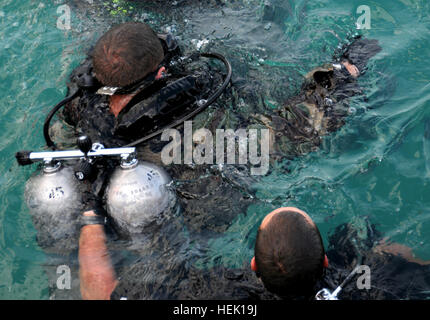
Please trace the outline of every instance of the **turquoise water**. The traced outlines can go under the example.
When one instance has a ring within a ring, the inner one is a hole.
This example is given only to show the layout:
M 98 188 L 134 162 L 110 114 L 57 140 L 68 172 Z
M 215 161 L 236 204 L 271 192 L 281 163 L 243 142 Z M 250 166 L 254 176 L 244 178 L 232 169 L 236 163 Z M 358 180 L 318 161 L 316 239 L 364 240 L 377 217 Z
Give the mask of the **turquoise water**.
M 294 94 L 301 84 L 301 76 L 314 67 L 330 61 L 334 50 L 350 35 L 356 33 L 357 7 L 364 4 L 360 1 L 285 1 L 286 11 L 281 18 L 270 24 L 262 19 L 264 13 L 260 1 L 237 1 L 225 4 L 222 10 L 206 4 L 173 6 L 169 10 L 152 5 L 135 6 L 126 14 L 112 14 L 107 6 L 96 2 L 89 11 L 71 2 L 72 30 L 59 30 L 56 26 L 60 1 L 44 2 L 1 0 L 0 15 L 0 111 L 1 145 L 0 232 L 0 299 L 49 299 L 48 281 L 43 267 L 46 257 L 35 241 L 36 232 L 23 199 L 24 183 L 35 168 L 19 168 L 13 154 L 20 149 L 41 149 L 44 145 L 42 130 L 43 120 L 50 107 L 63 98 L 66 92 L 65 84 L 68 74 L 80 61 L 89 47 L 112 23 L 132 19 L 148 22 L 159 31 L 170 30 L 186 44 L 192 39 L 209 39 L 210 46 L 243 63 L 245 67 L 235 71 L 251 79 L 267 79 L 273 74 L 274 80 L 267 84 L 267 98 L 276 105 L 283 102 L 278 99 Z M 378 39 L 383 50 L 370 63 L 368 73 L 359 80 L 368 100 L 352 99 L 353 111 L 345 126 L 335 133 L 325 138 L 320 150 L 292 161 L 289 175 L 276 167 L 254 186 L 260 203 L 251 206 L 231 224 L 224 237 L 211 240 L 209 254 L 200 261 L 201 266 L 222 263 L 227 266 L 241 266 L 252 257 L 256 231 L 261 220 L 270 210 L 283 205 L 296 206 L 308 212 L 318 225 L 326 243 L 330 233 L 340 223 L 351 222 L 360 228 L 367 219 L 392 240 L 411 247 L 418 258 L 430 260 L 430 141 L 424 137 L 426 121 L 430 121 L 430 69 L 428 62 L 430 55 L 430 4 L 425 0 L 366 1 L 371 10 L 371 29 L 359 31 L 369 38 Z

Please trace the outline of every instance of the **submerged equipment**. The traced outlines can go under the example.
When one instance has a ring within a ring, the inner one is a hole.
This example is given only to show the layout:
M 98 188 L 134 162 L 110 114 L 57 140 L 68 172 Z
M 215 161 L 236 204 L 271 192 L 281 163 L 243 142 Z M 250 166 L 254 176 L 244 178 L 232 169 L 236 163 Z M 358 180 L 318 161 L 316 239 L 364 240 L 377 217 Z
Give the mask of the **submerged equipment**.
M 106 193 L 106 202 L 108 214 L 111 216 L 121 231 L 131 234 L 138 234 L 142 232 L 142 228 L 161 218 L 162 213 L 168 208 L 173 198 L 173 193 L 169 187 L 172 180 L 168 174 L 161 168 L 153 164 L 146 162 L 139 162 L 135 161 L 123 162 L 120 167 L 116 169 L 111 178 Z
M 45 119 L 43 130 L 44 137 L 47 145 L 48 147 L 52 147 L 55 151 L 55 145 L 50 136 L 49 131 L 49 124 L 56 112 L 62 107 L 75 98 L 81 94 L 81 90 L 76 90 L 76 91 L 58 103 L 57 105 L 52 108 Z
M 161 134 L 164 130 L 176 127 L 198 114 L 204 110 L 213 103 L 214 103 L 227 87 L 231 80 L 232 72 L 232 68 L 230 63 L 223 55 L 216 53 L 195 53 L 189 57 L 181 60 L 193 59 L 196 57 L 203 57 L 216 59 L 222 61 L 227 70 L 227 74 L 221 86 L 209 97 L 205 100 L 200 100 L 195 103 L 195 107 L 186 115 L 177 120 L 174 121 L 153 132 L 147 134 L 143 137 L 138 139 L 133 142 L 126 145 L 128 147 L 136 146 L 152 138 Z M 48 147 L 55 149 L 55 144 L 50 137 L 49 130 L 50 122 L 57 111 L 66 104 L 78 96 L 82 94 L 82 89 L 79 88 L 59 103 L 50 111 L 45 120 L 43 128 L 44 137 Z M 115 89 L 111 94 L 116 93 Z M 106 90 L 106 88 L 104 87 L 100 89 Z
M 38 231 L 38 238 L 39 244 L 43 247 L 51 247 L 57 244 L 63 239 L 76 236 L 78 230 L 73 223 L 78 217 L 82 208 L 82 195 L 79 190 L 78 182 L 74 177 L 73 170 L 67 167 L 63 167 L 60 163 L 46 163 L 41 174 L 33 176 L 26 182 L 24 196 L 31 216 Z
M 139 162 L 136 158 L 136 151 L 134 147 L 118 148 L 104 148 L 102 144 L 92 143 L 90 139 L 84 136 L 78 139 L 79 150 L 72 150 L 45 152 L 20 151 L 16 153 L 16 159 L 20 165 L 27 165 L 43 160 L 43 172 L 29 179 L 25 189 L 25 198 L 32 215 L 41 216 L 49 215 L 54 221 L 67 221 L 66 226 L 71 224 L 79 215 L 82 205 L 82 194 L 79 189 L 79 181 L 87 179 L 91 176 L 95 161 L 105 157 L 116 157 L 121 159 L 119 168 L 117 168 L 109 182 L 106 194 L 107 211 L 120 227 L 131 226 L 135 228 L 144 225 L 157 218 L 168 206 L 173 196 L 173 192 L 167 186 L 171 180 L 167 173 L 161 168 L 153 164 L 145 162 Z M 78 162 L 73 171 L 71 166 L 63 166 L 63 161 L 71 161 Z M 65 233 L 58 230 L 58 237 Z

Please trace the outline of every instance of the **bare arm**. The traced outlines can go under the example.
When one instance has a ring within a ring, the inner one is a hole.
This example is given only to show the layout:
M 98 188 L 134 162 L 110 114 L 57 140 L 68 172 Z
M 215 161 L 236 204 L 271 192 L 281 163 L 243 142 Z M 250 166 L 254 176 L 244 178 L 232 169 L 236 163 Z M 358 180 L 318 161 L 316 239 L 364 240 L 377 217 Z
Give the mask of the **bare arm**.
M 82 227 L 79 242 L 79 271 L 81 295 L 84 300 L 109 300 L 111 295 L 117 284 L 115 273 L 110 259 L 106 244 L 106 238 L 104 230 L 104 226 L 97 224 L 92 225 L 87 225 Z M 96 214 L 92 211 L 88 211 L 83 214 L 89 216 Z
M 383 253 L 381 252 L 389 253 L 393 255 L 400 256 L 409 261 L 409 262 L 413 262 L 422 265 L 430 265 L 430 261 L 426 261 L 419 258 L 415 256 L 411 248 L 408 247 L 404 245 L 396 243 L 387 243 L 387 238 L 384 238 L 373 250 L 378 253 Z

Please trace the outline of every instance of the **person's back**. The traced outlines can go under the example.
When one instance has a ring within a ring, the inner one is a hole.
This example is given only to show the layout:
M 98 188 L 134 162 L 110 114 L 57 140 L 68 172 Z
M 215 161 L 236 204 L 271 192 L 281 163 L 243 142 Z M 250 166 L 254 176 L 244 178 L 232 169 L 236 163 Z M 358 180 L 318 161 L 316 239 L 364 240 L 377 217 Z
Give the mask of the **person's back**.
M 414 255 L 411 249 L 401 244 L 390 242 L 368 221 L 365 225 L 359 228 L 349 223 L 341 224 L 334 229 L 329 237 L 327 249 L 327 256 L 331 264 L 326 270 L 324 276 L 318 284 L 319 288 L 327 288 L 333 291 L 339 286 L 358 265 L 365 266 L 359 273 L 352 277 L 350 281 L 345 283 L 337 297 L 342 300 L 401 300 L 428 299 L 428 293 L 430 289 L 430 261 L 425 261 Z M 357 283 L 363 285 L 358 288 Z

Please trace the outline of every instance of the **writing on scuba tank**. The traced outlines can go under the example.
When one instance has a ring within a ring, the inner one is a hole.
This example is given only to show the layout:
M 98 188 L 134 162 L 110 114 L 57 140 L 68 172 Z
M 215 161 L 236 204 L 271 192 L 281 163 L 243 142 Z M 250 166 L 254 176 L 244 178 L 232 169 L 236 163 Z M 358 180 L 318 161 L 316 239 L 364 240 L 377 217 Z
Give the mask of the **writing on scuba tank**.
M 267 173 L 269 168 L 270 136 L 269 129 L 238 129 L 234 131 L 231 129 L 216 129 L 215 140 L 211 131 L 205 128 L 200 128 L 193 133 L 192 121 L 185 121 L 184 128 L 183 140 L 180 132 L 175 129 L 168 129 L 164 131 L 161 137 L 161 141 L 171 141 L 162 149 L 161 156 L 162 161 L 164 165 L 177 164 L 216 164 L 220 165 L 227 164 L 252 165 L 250 170 L 252 175 L 263 175 Z

